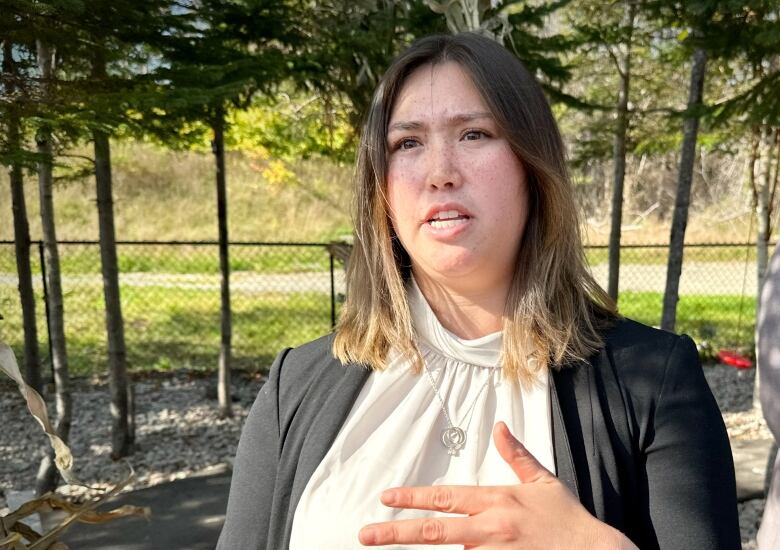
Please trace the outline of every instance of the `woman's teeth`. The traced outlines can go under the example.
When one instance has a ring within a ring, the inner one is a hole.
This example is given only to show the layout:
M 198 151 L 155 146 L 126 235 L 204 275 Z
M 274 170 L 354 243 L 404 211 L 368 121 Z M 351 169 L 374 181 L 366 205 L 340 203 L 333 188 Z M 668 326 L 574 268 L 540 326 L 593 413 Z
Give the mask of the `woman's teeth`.
M 433 219 L 428 222 L 431 227 L 437 229 L 441 229 L 454 227 L 464 223 L 469 219 L 464 216 L 460 217 L 448 219 Z

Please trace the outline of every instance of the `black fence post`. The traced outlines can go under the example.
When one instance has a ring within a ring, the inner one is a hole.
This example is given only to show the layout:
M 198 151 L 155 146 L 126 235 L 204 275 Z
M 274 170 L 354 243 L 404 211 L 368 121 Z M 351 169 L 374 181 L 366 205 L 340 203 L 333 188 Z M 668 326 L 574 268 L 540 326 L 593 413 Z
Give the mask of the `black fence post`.
M 41 268 L 42 283 L 44 304 L 45 311 L 46 327 L 48 347 L 49 353 L 50 379 L 53 380 L 53 375 L 52 366 L 53 356 L 50 321 L 50 313 L 46 267 L 43 241 L 37 241 L 38 245 Z

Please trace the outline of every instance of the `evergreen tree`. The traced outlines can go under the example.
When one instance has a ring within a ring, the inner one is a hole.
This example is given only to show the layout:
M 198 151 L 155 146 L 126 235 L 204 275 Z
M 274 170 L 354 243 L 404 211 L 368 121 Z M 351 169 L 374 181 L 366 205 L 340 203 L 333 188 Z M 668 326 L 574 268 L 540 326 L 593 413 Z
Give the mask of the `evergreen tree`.
M 168 20 L 166 33 L 149 42 L 163 58 L 160 68 L 152 75 L 162 95 L 154 99 L 158 109 L 144 120 L 148 130 L 170 136 L 177 134 L 177 129 L 194 121 L 205 122 L 212 130 L 212 148 L 215 158 L 216 189 L 218 218 L 221 312 L 221 337 L 218 364 L 218 395 L 220 411 L 223 416 L 232 416 L 230 388 L 232 329 L 230 298 L 230 271 L 224 136 L 226 123 L 225 114 L 228 108 L 246 108 L 255 93 L 268 93 L 289 74 L 293 49 L 303 38 L 296 26 L 296 13 L 292 4 L 270 0 L 206 0 L 188 5 L 180 4 Z
M 36 321 L 35 304 L 30 259 L 31 247 L 27 209 L 24 192 L 23 170 L 31 163 L 31 156 L 24 148 L 24 114 L 31 108 L 28 101 L 30 82 L 15 59 L 23 50 L 20 44 L 13 42 L 8 33 L 2 41 L 2 78 L 0 88 L 4 101 L 0 102 L 5 137 L 0 154 L 0 161 L 8 167 L 14 225 L 15 254 L 24 334 L 24 370 L 26 382 L 42 394 L 42 383 Z
M 36 131 L 37 153 L 37 166 L 39 174 L 40 208 L 42 220 L 44 248 L 42 260 L 46 267 L 46 291 L 45 295 L 49 333 L 49 344 L 54 383 L 55 406 L 57 414 L 54 428 L 61 439 L 66 442 L 69 438 L 71 419 L 71 399 L 69 385 L 69 376 L 64 335 L 64 318 L 52 200 L 51 179 L 51 127 L 47 121 L 53 112 L 55 101 L 49 92 L 52 81 L 51 68 L 53 56 L 40 38 L 55 32 L 58 23 L 45 17 L 46 7 L 36 3 L 19 2 L 6 12 L 8 18 L 3 21 L 5 36 L 19 36 L 20 40 L 15 49 L 17 54 L 27 60 L 27 67 L 23 74 L 24 92 L 21 97 L 27 106 L 28 129 Z M 36 479 L 36 491 L 39 495 L 55 489 L 59 476 L 54 464 L 53 450 L 47 445 Z M 24 328 L 26 341 L 35 337 L 35 326 Z M 40 380 L 27 375 L 33 380 L 32 384 L 41 394 Z M 10 52 L 6 59 L 13 58 Z
M 52 133 L 56 131 L 75 140 L 91 140 L 94 144 L 95 160 L 94 169 L 96 184 L 108 348 L 108 365 L 112 423 L 112 456 L 119 459 L 133 451 L 132 388 L 128 383 L 125 345 L 119 289 L 115 231 L 114 226 L 109 137 L 115 128 L 128 123 L 128 105 L 144 84 L 134 69 L 145 57 L 143 45 L 147 38 L 163 31 L 165 3 L 147 0 L 143 2 L 93 2 L 88 5 L 80 2 L 19 2 L 12 5 L 17 23 L 31 28 L 40 47 L 41 90 L 46 99 L 37 134 L 39 150 L 39 182 L 41 198 L 47 264 L 53 267 L 50 275 L 57 276 L 56 234 L 53 229 L 53 209 L 51 202 Z M 68 378 L 62 322 L 53 323 L 52 345 L 55 356 L 55 380 L 58 386 L 58 415 L 66 433 L 70 423 L 69 398 L 65 399 Z M 61 311 L 61 290 L 57 280 L 53 280 L 52 312 Z M 57 44 L 57 59 L 60 63 L 57 73 L 48 68 L 54 54 L 48 44 Z M 39 474 L 39 487 L 50 485 L 51 476 L 45 475 L 43 466 Z
M 648 9 L 662 21 L 681 30 L 678 36 L 682 45 L 691 52 L 691 67 L 687 106 L 684 119 L 678 179 L 669 245 L 666 284 L 663 302 L 661 328 L 673 331 L 676 323 L 676 310 L 679 297 L 679 282 L 682 270 L 684 238 L 687 224 L 697 140 L 700 121 L 704 108 L 703 90 L 708 59 L 727 58 L 734 53 L 737 37 L 733 32 L 743 24 L 751 9 L 743 3 L 732 0 L 698 0 L 694 2 L 681 2 L 674 0 L 662 0 L 647 2 Z
M 613 172 L 609 246 L 608 294 L 617 302 L 619 287 L 619 275 L 624 186 L 628 148 L 628 135 L 631 113 L 629 109 L 635 34 L 639 34 L 638 21 L 639 6 L 637 0 L 626 0 L 606 6 L 601 2 L 580 3 L 570 14 L 572 24 L 581 44 L 580 49 L 587 51 L 593 49 L 609 59 L 617 76 L 615 108 L 609 112 L 615 116 L 612 132 L 612 152 Z
M 438 32 L 447 32 L 445 19 L 431 10 L 423 2 L 411 0 L 368 0 L 357 2 L 346 0 L 326 0 L 313 3 L 301 16 L 302 31 L 310 38 L 298 44 L 295 53 L 295 69 L 289 73 L 293 81 L 300 87 L 328 98 L 347 98 L 350 107 L 349 120 L 357 137 L 374 90 L 382 75 L 394 57 L 416 38 Z

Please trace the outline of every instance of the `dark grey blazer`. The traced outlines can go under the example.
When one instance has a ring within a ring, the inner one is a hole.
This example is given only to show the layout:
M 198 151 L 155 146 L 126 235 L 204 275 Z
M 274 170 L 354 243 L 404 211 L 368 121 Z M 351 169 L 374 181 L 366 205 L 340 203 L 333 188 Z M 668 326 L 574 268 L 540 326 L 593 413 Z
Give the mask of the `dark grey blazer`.
M 606 334 L 606 346 L 587 362 L 552 371 L 551 383 L 552 429 L 557 475 L 594 516 L 624 532 L 641 549 L 740 549 L 740 541 L 733 462 L 722 418 L 702 372 L 692 340 L 623 319 Z M 287 549 L 296 506 L 309 479 L 331 445 L 370 372 L 357 365 L 342 366 L 331 354 L 332 335 L 294 349 L 285 350 L 278 356 L 244 426 L 235 462 L 226 519 L 217 548 L 223 550 Z

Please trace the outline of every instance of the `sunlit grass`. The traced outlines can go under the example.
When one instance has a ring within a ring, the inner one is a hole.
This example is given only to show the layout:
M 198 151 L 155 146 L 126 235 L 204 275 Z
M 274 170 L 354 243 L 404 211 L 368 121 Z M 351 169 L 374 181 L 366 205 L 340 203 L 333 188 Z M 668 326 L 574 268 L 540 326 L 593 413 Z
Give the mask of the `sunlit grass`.
M 214 275 L 219 273 L 219 263 L 218 248 L 216 244 L 191 245 L 121 245 L 117 246 L 119 273 L 205 274 Z M 229 249 L 231 272 L 284 273 L 305 273 L 325 271 L 329 269 L 329 255 L 324 245 L 306 246 L 244 246 L 233 243 Z M 59 244 L 61 272 L 69 276 L 101 273 L 100 253 L 97 244 Z M 0 272 L 15 274 L 15 254 L 13 245 L 0 245 Z M 40 277 L 41 271 L 37 246 L 32 249 L 32 269 L 35 276 Z
M 208 370 L 216 368 L 220 341 L 219 293 L 212 290 L 123 286 L 121 290 L 126 343 L 129 369 L 137 371 L 184 368 Z M 249 370 L 265 370 L 279 351 L 285 347 L 298 345 L 329 332 L 331 327 L 330 294 L 317 292 L 270 292 L 245 295 L 234 293 L 232 304 L 234 366 Z M 87 285 L 65 295 L 66 334 L 70 371 L 76 376 L 105 372 L 107 352 L 102 288 L 97 285 Z M 0 303 L 5 319 L 0 322 L 0 338 L 8 343 L 21 356 L 23 345 L 21 317 L 17 310 L 7 308 L 15 288 L 0 285 Z M 39 315 L 38 329 L 42 354 L 48 356 L 46 334 L 43 315 Z
M 741 348 L 752 353 L 754 337 L 756 298 L 736 295 L 682 295 L 678 303 L 675 332 L 686 333 L 699 343 L 708 342 L 714 347 L 732 347 Z M 661 318 L 663 294 L 659 292 L 622 292 L 619 298 L 619 311 L 625 316 L 652 326 L 659 326 Z
M 756 250 L 754 245 L 748 246 L 730 246 L 709 246 L 703 247 L 689 246 L 685 248 L 683 262 L 713 263 L 718 262 L 756 263 Z M 668 246 L 639 247 L 625 246 L 621 248 L 621 262 L 648 265 L 665 265 L 668 261 Z M 589 265 L 595 265 L 608 262 L 608 249 L 604 247 L 590 247 L 585 249 Z
M 122 285 L 122 303 L 130 370 L 165 370 L 183 368 L 210 370 L 216 368 L 220 337 L 219 293 L 212 289 L 173 288 L 154 286 L 138 287 Z M 233 349 L 236 368 L 264 371 L 281 348 L 297 345 L 329 332 L 331 328 L 330 295 L 326 292 L 274 292 L 248 293 L 234 292 L 232 301 L 233 317 Z M 681 297 L 678 307 L 676 332 L 688 334 L 700 343 L 708 343 L 712 348 L 735 347 L 750 351 L 753 341 L 755 298 L 726 295 L 689 295 Z M 66 333 L 71 370 L 75 376 L 105 372 L 106 346 L 102 289 L 98 284 L 89 284 L 65 293 Z M 622 315 L 655 327 L 660 323 L 662 296 L 661 292 L 623 292 L 618 303 Z M 20 355 L 22 351 L 21 315 L 17 308 L 11 307 L 16 295 L 15 286 L 3 285 L 0 289 L 0 308 L 6 319 L 0 322 L 0 338 L 6 340 Z M 39 311 L 39 332 L 42 350 L 46 356 L 47 345 L 43 313 Z

